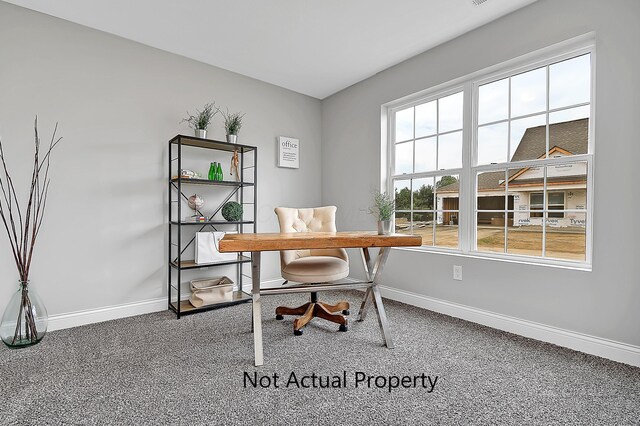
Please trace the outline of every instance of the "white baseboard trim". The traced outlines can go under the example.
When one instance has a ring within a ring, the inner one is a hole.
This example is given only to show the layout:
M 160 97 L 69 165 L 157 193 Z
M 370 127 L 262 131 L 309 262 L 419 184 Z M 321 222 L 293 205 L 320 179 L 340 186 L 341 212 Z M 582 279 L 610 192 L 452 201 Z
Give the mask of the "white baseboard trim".
M 167 297 L 145 300 L 138 302 L 129 303 L 67 313 L 53 315 L 49 316 L 48 331 L 52 331 L 74 327 L 116 319 L 156 312 L 167 310 Z M 276 287 L 282 284 L 283 280 L 282 278 L 261 281 L 261 287 Z M 183 301 L 188 299 L 188 294 L 183 297 Z M 246 292 L 250 292 L 250 288 L 245 290 Z
M 380 285 L 381 293 L 384 297 L 401 302 L 483 325 L 538 340 L 616 361 L 640 367 L 640 347 L 541 324 L 464 305 L 450 302 L 406 291 Z
M 167 310 L 167 297 L 153 299 L 130 303 L 68 313 L 49 316 L 48 331 L 52 331 L 111 320 L 160 311 Z
M 282 278 L 276 278 L 278 279 L 274 279 L 263 281 L 261 281 L 261 285 L 260 283 L 261 288 L 273 288 L 281 286 L 282 284 L 285 280 Z M 251 290 L 246 290 L 249 291 Z

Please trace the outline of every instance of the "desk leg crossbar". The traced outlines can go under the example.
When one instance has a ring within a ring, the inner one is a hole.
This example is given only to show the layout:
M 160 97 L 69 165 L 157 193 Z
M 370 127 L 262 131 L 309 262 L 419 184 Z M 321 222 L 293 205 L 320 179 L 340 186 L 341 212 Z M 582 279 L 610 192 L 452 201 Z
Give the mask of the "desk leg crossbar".
M 261 310 L 261 294 L 272 294 L 294 292 L 358 288 L 366 287 L 366 291 L 358 315 L 358 321 L 365 320 L 367 309 L 372 302 L 376 312 L 384 343 L 390 349 L 394 348 L 393 341 L 388 321 L 378 286 L 382 272 L 390 251 L 389 247 L 381 247 L 377 257 L 374 262 L 370 256 L 368 248 L 362 248 L 361 253 L 367 281 L 358 283 L 307 285 L 302 285 L 290 288 L 260 290 L 260 252 L 252 252 L 252 307 L 255 366 L 263 365 L 262 319 Z

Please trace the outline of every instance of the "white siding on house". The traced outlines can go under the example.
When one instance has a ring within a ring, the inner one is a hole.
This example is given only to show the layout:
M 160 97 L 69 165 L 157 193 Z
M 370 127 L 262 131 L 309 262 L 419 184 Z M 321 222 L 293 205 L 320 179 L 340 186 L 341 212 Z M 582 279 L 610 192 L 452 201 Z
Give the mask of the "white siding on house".
M 565 201 L 564 209 L 569 210 L 586 208 L 586 183 L 568 183 L 560 185 L 552 184 L 554 178 L 570 176 L 576 176 L 576 181 L 586 179 L 587 168 L 586 163 L 581 162 L 549 166 L 547 168 L 547 177 L 550 181 L 546 189 L 551 192 L 563 192 Z M 535 167 L 528 170 L 509 183 L 517 187 L 519 181 L 531 179 L 540 179 L 540 185 L 526 187 L 526 190 L 510 191 L 510 195 L 514 194 L 514 226 L 541 226 L 543 222 L 541 217 L 530 217 L 531 206 L 529 202 L 531 193 L 543 191 L 544 167 Z M 554 227 L 585 226 L 585 214 L 578 212 L 567 212 L 563 218 L 547 218 L 547 226 Z

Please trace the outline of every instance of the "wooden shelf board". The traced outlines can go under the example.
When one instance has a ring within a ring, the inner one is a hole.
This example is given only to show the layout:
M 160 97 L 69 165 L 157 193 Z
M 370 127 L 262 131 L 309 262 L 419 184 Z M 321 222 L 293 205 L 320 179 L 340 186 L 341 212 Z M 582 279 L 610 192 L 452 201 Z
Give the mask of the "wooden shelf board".
M 251 295 L 244 292 L 234 291 L 233 293 L 232 300 L 212 304 L 196 308 L 187 300 L 181 301 L 179 305 L 180 313 L 182 315 L 220 308 L 240 303 L 250 302 L 252 299 Z M 175 302 L 171 302 L 172 309 L 177 312 L 178 308 Z
M 240 256 L 239 260 L 231 260 L 227 261 L 210 263 L 202 264 L 197 264 L 193 259 L 189 260 L 182 260 L 180 263 L 180 269 L 191 269 L 208 267 L 213 266 L 225 265 L 229 265 L 241 263 L 247 263 L 251 261 L 251 258 L 246 256 Z M 171 266 L 178 269 L 178 265 L 176 261 L 172 261 Z
M 208 221 L 204 222 L 186 221 L 173 221 L 169 222 L 174 225 L 229 225 L 246 224 L 250 224 L 248 225 L 254 224 L 254 221 L 225 221 L 227 220 L 219 221 Z
M 224 181 L 215 181 L 206 179 L 190 178 L 185 178 L 173 177 L 169 180 L 173 183 L 189 184 L 200 185 L 224 186 L 239 187 L 245 187 L 254 186 L 254 183 L 250 182 Z
M 178 135 L 170 140 L 170 144 L 177 144 L 179 143 L 184 146 L 189 146 L 221 150 L 231 152 L 237 149 L 240 152 L 248 152 L 256 150 L 256 147 L 247 145 L 237 144 L 233 144 L 226 142 L 208 139 L 204 139 L 193 136 Z

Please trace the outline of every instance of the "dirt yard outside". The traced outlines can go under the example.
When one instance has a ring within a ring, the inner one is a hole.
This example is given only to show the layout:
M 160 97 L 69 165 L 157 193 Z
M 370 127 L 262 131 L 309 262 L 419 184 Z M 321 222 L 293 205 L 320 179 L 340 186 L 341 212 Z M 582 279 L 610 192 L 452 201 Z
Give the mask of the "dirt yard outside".
M 584 228 L 546 228 L 546 257 L 567 260 L 585 261 L 586 237 Z M 508 237 L 507 246 L 507 253 L 532 256 L 542 256 L 542 230 L 540 226 L 529 226 L 527 227 L 508 227 L 507 232 Z M 478 226 L 477 247 L 479 252 L 485 252 L 504 253 L 504 227 L 490 226 Z M 435 245 L 441 247 L 458 248 L 458 225 L 436 225 L 435 230 L 436 235 Z M 433 246 L 433 228 L 430 224 L 414 227 L 413 234 L 422 236 L 424 245 Z M 406 234 L 410 233 L 405 224 L 399 222 L 395 232 Z

